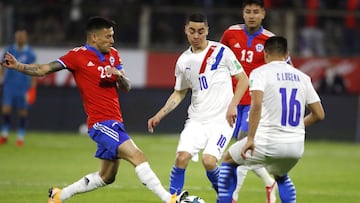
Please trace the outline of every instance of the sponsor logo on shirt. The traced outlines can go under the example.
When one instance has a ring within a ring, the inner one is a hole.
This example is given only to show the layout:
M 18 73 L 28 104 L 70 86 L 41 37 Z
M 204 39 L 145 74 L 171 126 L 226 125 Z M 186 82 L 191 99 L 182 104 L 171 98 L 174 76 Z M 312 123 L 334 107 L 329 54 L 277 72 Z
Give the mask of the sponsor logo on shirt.
M 95 66 L 95 64 L 91 61 L 89 61 L 87 65 L 88 67 L 93 66 Z

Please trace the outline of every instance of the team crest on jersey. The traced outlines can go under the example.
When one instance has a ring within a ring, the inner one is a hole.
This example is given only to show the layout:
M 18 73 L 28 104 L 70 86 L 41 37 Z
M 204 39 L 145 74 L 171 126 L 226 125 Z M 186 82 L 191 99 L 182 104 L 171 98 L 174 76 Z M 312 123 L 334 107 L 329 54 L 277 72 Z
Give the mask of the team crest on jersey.
M 264 48 L 264 45 L 262 44 L 256 44 L 255 48 L 257 52 L 262 52 Z
M 111 58 L 109 58 L 111 66 L 114 66 L 115 60 L 116 59 L 112 56 L 109 57 Z
M 208 57 L 206 61 L 208 65 L 212 65 L 216 62 L 216 58 L 212 56 Z
M 21 63 L 26 63 L 28 57 L 24 54 L 23 54 L 19 56 L 18 61 L 23 62 Z

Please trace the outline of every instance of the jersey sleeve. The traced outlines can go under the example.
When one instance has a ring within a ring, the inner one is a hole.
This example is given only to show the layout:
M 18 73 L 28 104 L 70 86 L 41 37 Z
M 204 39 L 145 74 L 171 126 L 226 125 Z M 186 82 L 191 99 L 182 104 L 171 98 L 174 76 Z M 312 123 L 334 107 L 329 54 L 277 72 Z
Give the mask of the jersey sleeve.
M 191 70 L 183 69 L 182 69 L 180 64 L 179 59 L 176 64 L 175 71 L 175 76 L 176 78 L 175 85 L 174 89 L 177 90 L 181 90 L 186 89 L 190 87 L 187 81 L 186 80 L 186 72 Z
M 226 65 L 229 69 L 231 76 L 236 75 L 242 72 L 244 72 L 242 65 L 240 63 L 233 52 L 232 52 L 230 48 L 229 49 L 226 45 L 222 45 L 225 46 L 225 52 L 224 50 L 225 57 L 225 61 Z
M 264 92 L 265 87 L 265 83 L 266 79 L 263 72 L 259 71 L 259 69 L 255 69 L 250 73 L 249 80 L 250 84 L 249 85 L 249 90 L 251 91 L 255 90 L 259 90 Z
M 228 30 L 225 30 L 220 40 L 220 44 L 221 43 L 228 46 L 229 45 L 228 40 Z
M 236 42 L 236 34 L 234 32 L 233 27 L 235 26 L 239 26 L 237 25 L 233 25 L 229 27 L 224 31 L 224 32 L 220 40 L 220 44 L 221 43 L 229 47 Z
M 311 79 L 310 77 L 307 77 L 307 82 L 306 80 L 307 84 L 306 99 L 306 104 L 311 104 L 317 102 L 321 101 L 320 100 L 320 98 L 312 84 Z
M 71 50 L 66 54 L 61 57 L 57 60 L 63 67 L 71 70 L 75 70 L 77 67 L 75 63 L 75 62 L 79 60 L 76 59 L 76 52 L 77 54 L 76 50 L 72 49 L 74 50 Z
M 119 70 L 123 69 L 122 61 L 119 53 L 115 48 L 110 49 L 115 53 L 113 53 L 115 61 L 114 62 L 114 67 Z

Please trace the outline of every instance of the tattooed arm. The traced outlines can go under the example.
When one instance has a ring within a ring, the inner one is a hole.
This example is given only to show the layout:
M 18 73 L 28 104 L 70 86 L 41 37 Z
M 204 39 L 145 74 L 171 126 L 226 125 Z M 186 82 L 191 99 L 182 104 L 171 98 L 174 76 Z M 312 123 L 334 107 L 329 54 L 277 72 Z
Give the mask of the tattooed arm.
M 176 108 L 181 102 L 185 97 L 187 92 L 187 89 L 185 89 L 180 91 L 174 90 L 174 91 L 170 96 L 165 104 L 153 117 L 148 120 L 148 131 L 151 133 L 153 133 L 153 128 L 159 124 L 161 119 L 164 117 Z
M 131 85 L 130 80 L 126 77 L 124 69 L 118 70 L 115 68 L 111 68 L 106 70 L 107 72 L 107 74 L 112 74 L 116 76 L 118 80 L 117 80 L 119 87 L 122 91 L 126 93 L 130 91 L 131 87 Z
M 47 64 L 25 64 L 18 62 L 14 56 L 9 53 L 6 53 L 4 58 L 2 62 L 1 61 L 1 66 L 6 67 L 10 69 L 14 69 L 25 74 L 39 77 L 64 69 L 61 65 L 61 64 L 55 61 Z

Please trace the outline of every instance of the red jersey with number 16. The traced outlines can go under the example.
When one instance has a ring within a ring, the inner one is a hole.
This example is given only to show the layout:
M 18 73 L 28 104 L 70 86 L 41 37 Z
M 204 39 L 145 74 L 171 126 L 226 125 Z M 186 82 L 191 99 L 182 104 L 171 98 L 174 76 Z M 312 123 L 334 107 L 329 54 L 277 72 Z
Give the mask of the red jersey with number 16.
M 251 71 L 256 68 L 264 64 L 265 64 L 264 57 L 264 47 L 265 41 L 269 38 L 275 34 L 261 27 L 258 31 L 253 34 L 249 34 L 245 28 L 245 24 L 237 24 L 229 27 L 224 33 L 222 37 L 221 42 L 227 46 L 232 50 L 243 67 L 247 75 L 249 76 Z M 242 98 L 240 102 L 241 105 L 250 105 L 251 99 L 249 92 L 249 90 L 247 90 Z M 237 80 L 233 78 L 233 89 L 235 89 L 237 82 Z
M 79 88 L 85 111 L 89 120 L 87 120 L 88 127 L 91 127 L 94 123 L 107 120 L 115 120 L 121 122 L 123 121 L 120 106 L 118 94 L 117 79 L 116 77 L 110 74 L 106 74 L 106 70 L 112 67 L 119 69 L 122 68 L 118 52 L 115 48 L 111 48 L 110 52 L 106 54 L 101 53 L 93 47 L 86 45 L 87 46 L 78 47 L 71 50 L 65 55 L 59 58 L 57 61 L 70 71 L 73 75 L 78 88 Z

